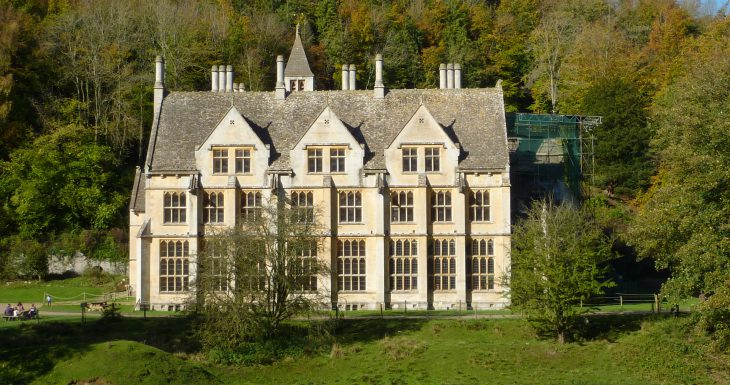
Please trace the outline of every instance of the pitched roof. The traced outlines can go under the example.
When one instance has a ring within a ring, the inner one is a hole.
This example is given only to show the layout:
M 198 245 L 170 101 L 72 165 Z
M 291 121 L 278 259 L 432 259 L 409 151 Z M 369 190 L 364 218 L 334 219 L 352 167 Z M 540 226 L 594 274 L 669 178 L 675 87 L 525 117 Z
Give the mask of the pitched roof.
M 285 77 L 303 77 L 314 76 L 314 75 L 310 68 L 303 46 L 297 25 L 297 28 L 295 38 L 290 55 L 285 68 Z
M 317 91 L 292 93 L 284 100 L 276 100 L 273 92 L 216 93 L 212 92 L 173 92 L 166 96 L 162 106 L 158 131 L 151 136 L 150 150 L 156 152 L 147 159 L 152 159 L 150 171 L 196 171 L 194 152 L 233 104 L 264 143 L 269 144 L 271 149 L 270 170 L 286 170 L 290 168 L 289 152 L 325 107 L 329 106 L 361 144 L 365 145 L 364 169 L 385 169 L 384 151 L 398 134 L 421 104 L 425 105 L 455 143 L 460 143 L 462 152 L 458 165 L 463 169 L 501 170 L 508 164 L 508 154 L 502 90 L 491 89 L 406 89 L 389 91 L 384 99 L 374 99 L 372 90 L 352 91 Z
M 129 205 L 129 209 L 138 212 L 145 212 L 145 192 L 144 181 L 142 177 L 142 173 L 139 167 L 135 170 L 134 186 L 133 184 L 132 197 Z

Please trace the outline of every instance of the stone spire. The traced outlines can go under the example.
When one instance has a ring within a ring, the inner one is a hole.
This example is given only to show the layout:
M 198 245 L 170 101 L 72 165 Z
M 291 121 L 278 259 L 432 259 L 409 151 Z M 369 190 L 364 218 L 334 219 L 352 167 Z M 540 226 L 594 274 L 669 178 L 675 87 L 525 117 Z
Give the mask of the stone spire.
M 301 39 L 299 31 L 299 24 L 296 25 L 296 34 L 294 42 L 285 70 L 285 77 L 313 77 L 313 73 L 310 68 Z

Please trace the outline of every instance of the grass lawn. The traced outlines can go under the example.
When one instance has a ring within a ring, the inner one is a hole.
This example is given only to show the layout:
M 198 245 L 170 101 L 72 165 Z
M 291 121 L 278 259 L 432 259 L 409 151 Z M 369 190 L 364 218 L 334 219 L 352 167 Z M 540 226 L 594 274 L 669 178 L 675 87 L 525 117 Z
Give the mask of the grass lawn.
M 81 276 L 78 277 L 40 282 L 34 281 L 22 282 L 9 282 L 0 284 L 0 304 L 5 305 L 9 303 L 12 305 L 22 302 L 28 308 L 33 303 L 40 307 L 45 301 L 44 297 L 46 293 L 52 294 L 53 304 L 67 300 L 81 302 L 84 298 L 83 294 L 87 292 L 87 298 L 90 302 L 97 295 L 110 292 L 114 289 L 111 281 L 99 284 L 95 283 L 92 279 Z
M 0 383 L 70 384 L 91 381 L 96 384 L 213 384 L 218 382 L 232 384 L 611 384 L 730 384 L 730 359 L 707 350 L 706 339 L 691 334 L 688 317 L 612 315 L 591 317 L 591 331 L 583 342 L 564 345 L 536 339 L 526 322 L 519 319 L 492 320 L 410 319 L 345 319 L 330 338 L 309 345 L 305 336 L 292 336 L 292 345 L 300 344 L 271 364 L 246 367 L 215 365 L 207 362 L 191 330 L 191 321 L 186 318 L 126 319 L 116 322 L 93 320 L 81 325 L 77 319 L 60 322 L 14 323 L 14 327 L 0 327 L 0 339 L 6 342 L 0 349 Z

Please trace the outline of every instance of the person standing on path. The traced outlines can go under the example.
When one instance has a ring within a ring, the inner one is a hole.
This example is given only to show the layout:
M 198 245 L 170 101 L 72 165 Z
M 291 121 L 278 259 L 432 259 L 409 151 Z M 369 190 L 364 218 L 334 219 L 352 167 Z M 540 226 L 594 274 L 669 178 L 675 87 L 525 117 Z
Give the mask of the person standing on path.
M 47 294 L 46 297 L 46 302 L 47 306 L 51 307 L 52 299 L 50 295 L 51 294 Z

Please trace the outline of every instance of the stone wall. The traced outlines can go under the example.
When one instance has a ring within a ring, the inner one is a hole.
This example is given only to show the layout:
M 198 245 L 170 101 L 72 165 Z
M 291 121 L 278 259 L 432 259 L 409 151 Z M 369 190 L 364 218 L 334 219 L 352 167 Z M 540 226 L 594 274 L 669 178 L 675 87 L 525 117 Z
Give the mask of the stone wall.
M 85 256 L 78 254 L 76 256 L 68 258 L 66 257 L 57 257 L 53 256 L 49 258 L 48 269 L 49 274 L 62 274 L 70 271 L 82 275 L 87 268 L 95 266 L 100 266 L 106 273 L 126 275 L 127 273 L 127 262 L 121 262 L 97 261 L 87 259 Z

